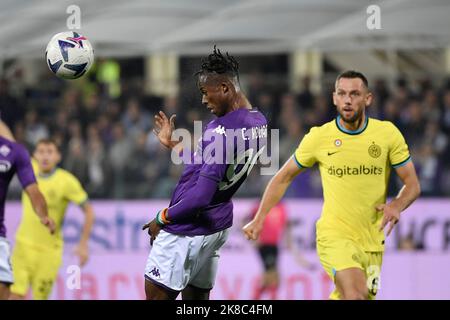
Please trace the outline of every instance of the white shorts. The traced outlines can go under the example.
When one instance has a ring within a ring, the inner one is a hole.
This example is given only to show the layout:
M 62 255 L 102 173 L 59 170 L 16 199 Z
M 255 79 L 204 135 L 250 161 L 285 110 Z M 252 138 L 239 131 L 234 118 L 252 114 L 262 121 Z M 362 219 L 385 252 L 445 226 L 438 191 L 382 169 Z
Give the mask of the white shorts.
M 187 236 L 175 235 L 161 230 L 154 242 L 146 264 L 145 275 L 146 280 L 153 282 L 166 288 L 175 291 L 181 291 L 189 285 L 208 290 L 213 288 L 216 275 L 219 256 L 219 250 L 227 240 L 228 234 L 228 229 L 209 235 L 203 236 Z
M 9 242 L 6 238 L 2 237 L 0 237 L 0 282 L 5 283 L 12 284 L 13 282 L 13 276 L 12 269 L 10 261 L 10 246 Z

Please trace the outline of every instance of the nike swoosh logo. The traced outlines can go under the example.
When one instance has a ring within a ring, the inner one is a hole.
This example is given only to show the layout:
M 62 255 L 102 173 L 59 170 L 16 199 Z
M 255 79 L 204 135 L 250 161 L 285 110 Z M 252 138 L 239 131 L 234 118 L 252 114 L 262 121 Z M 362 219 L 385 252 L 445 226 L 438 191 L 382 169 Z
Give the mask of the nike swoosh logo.
M 340 151 L 336 151 L 334 152 L 328 152 L 328 156 L 332 155 Z

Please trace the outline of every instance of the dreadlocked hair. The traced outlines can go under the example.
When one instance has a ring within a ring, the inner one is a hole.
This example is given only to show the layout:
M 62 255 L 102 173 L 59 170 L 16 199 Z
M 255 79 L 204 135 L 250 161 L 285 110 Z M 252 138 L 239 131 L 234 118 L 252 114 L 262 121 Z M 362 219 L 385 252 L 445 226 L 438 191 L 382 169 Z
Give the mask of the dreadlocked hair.
M 202 59 L 201 69 L 194 74 L 198 75 L 206 73 L 210 73 L 223 74 L 238 78 L 238 72 L 239 64 L 233 56 L 230 56 L 227 51 L 224 57 L 219 48 L 218 50 L 214 44 L 214 49 L 212 54 L 209 54 L 207 58 Z

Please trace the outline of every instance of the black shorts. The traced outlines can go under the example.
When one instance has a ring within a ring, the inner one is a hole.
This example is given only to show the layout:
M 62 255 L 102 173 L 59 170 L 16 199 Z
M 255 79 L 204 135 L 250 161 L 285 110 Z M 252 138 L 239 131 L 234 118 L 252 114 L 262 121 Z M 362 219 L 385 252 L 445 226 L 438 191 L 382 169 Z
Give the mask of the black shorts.
M 259 247 L 260 258 L 261 257 L 264 267 L 265 271 L 273 270 L 277 268 L 278 250 L 278 246 L 274 245 L 263 245 Z

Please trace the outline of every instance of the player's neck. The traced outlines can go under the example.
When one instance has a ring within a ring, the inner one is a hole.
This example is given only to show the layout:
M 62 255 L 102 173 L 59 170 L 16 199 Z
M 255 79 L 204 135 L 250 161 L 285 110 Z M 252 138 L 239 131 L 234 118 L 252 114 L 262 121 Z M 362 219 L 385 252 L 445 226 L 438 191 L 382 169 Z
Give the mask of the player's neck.
M 345 122 L 342 117 L 339 117 L 339 122 L 342 127 L 350 131 L 356 131 L 360 129 L 365 125 L 366 116 L 367 115 L 363 114 L 362 115 L 360 118 L 353 122 Z
M 252 106 L 246 97 L 242 92 L 238 92 L 237 94 L 231 110 L 232 111 L 234 111 L 240 109 L 252 109 Z
M 50 170 L 44 170 L 46 171 L 39 169 L 39 177 L 46 178 L 52 176 L 55 172 L 57 168 L 55 167 Z

